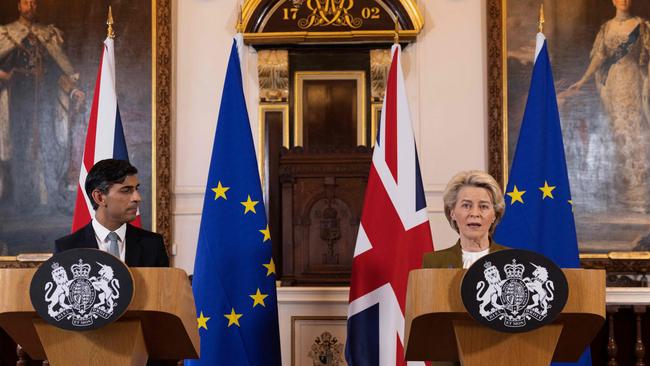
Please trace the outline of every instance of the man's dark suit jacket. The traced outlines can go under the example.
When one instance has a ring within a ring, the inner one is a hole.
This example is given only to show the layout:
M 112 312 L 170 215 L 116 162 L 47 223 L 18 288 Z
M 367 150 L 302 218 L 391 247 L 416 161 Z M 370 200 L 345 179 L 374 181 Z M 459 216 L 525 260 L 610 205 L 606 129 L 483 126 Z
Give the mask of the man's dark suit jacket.
M 163 239 L 161 235 L 127 224 L 125 239 L 126 246 L 125 251 L 125 261 L 128 266 L 133 267 L 169 267 L 169 260 L 164 245 Z M 55 254 L 66 250 L 80 248 L 91 248 L 98 249 L 98 246 L 94 230 L 91 223 L 77 231 L 69 235 L 55 241 Z

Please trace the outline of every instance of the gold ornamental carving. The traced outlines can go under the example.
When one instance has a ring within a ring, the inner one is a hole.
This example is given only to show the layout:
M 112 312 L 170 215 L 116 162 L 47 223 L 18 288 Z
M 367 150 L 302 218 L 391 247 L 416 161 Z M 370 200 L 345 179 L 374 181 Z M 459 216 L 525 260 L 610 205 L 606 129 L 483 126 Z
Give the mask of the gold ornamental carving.
M 370 65 L 371 87 L 371 97 L 373 103 L 379 103 L 383 102 L 386 85 L 386 81 L 391 62 L 390 49 L 374 49 L 370 51 Z
M 279 0 L 275 1 L 259 0 L 245 0 L 241 13 L 241 23 L 246 44 L 254 45 L 317 44 L 345 44 L 363 42 L 379 43 L 392 41 L 395 35 L 394 22 L 399 22 L 399 36 L 401 44 L 414 41 L 424 26 L 424 19 L 417 5 L 417 0 Z
M 305 0 L 305 6 L 312 12 L 305 18 L 299 19 L 297 25 L 302 29 L 309 29 L 313 27 L 324 26 L 347 26 L 354 29 L 360 28 L 363 23 L 362 19 L 353 17 L 349 12 L 354 6 L 354 0 Z M 300 1 L 294 1 L 294 6 L 299 8 Z
M 172 62 L 172 7 L 171 0 L 154 0 L 156 6 L 153 15 L 153 19 L 155 39 L 153 50 L 155 57 L 153 72 L 155 77 L 155 101 L 154 122 L 152 126 L 155 132 L 153 139 L 155 158 L 155 163 L 152 174 L 155 178 L 155 185 L 152 192 L 156 202 L 152 223 L 156 223 L 153 230 L 163 236 L 168 255 L 171 251 L 173 233 L 172 222 L 172 204 L 171 181 L 172 174 L 171 165 L 171 90 Z
M 289 78 L 288 63 L 288 50 L 261 50 L 258 54 L 258 73 L 260 92 L 260 102 L 286 102 L 288 99 Z

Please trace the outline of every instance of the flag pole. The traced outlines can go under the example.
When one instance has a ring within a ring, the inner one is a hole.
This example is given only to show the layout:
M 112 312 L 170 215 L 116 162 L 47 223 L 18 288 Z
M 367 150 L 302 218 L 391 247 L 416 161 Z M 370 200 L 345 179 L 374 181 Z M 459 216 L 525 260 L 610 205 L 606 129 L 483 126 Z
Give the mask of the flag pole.
M 394 44 L 399 44 L 399 25 L 397 17 L 395 20 L 394 37 Z
M 543 25 L 545 21 L 544 14 L 543 3 L 541 4 L 540 5 L 539 17 L 538 22 L 538 33 L 543 33 Z
M 113 22 L 112 12 L 112 8 L 109 4 L 109 8 L 108 17 L 106 22 L 107 26 L 107 37 L 112 39 L 116 36 L 115 35 L 113 28 L 114 20 Z

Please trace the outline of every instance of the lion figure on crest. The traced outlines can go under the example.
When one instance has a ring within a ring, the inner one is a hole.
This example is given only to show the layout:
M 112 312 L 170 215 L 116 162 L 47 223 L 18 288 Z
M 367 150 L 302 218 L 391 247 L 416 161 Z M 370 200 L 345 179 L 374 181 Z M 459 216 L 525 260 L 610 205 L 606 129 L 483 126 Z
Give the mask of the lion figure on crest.
M 69 285 L 70 281 L 64 268 L 55 263 L 52 267 L 52 278 L 56 284 L 56 287 L 52 293 L 53 283 L 48 281 L 45 286 L 45 300 L 48 304 L 48 313 L 51 317 L 55 317 L 61 313 L 64 309 L 70 309 L 70 307 L 65 301 L 69 293 Z M 54 310 L 57 305 L 60 309 L 58 311 Z
M 484 276 L 488 284 L 487 289 L 484 281 L 479 281 L 476 286 L 477 291 L 476 300 L 482 302 L 479 306 L 479 311 L 482 316 L 487 316 L 494 311 L 497 310 L 503 309 L 503 306 L 497 302 L 497 301 L 501 295 L 502 287 L 504 281 L 501 278 L 498 269 L 489 262 L 485 262 Z M 493 309 L 490 311 L 486 310 L 487 305 L 492 305 Z

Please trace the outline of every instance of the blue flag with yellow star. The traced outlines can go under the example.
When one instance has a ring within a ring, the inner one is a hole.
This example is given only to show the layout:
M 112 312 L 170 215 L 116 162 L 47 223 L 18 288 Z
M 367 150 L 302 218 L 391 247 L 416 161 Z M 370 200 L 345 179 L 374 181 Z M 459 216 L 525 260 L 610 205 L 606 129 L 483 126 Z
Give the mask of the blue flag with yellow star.
M 257 162 L 242 85 L 242 76 L 236 40 L 232 46 L 226 74 L 209 170 L 194 267 L 193 286 L 201 345 L 200 360 L 187 360 L 186 365 L 280 365 L 280 349 L 275 279 L 275 265 L 272 258 L 270 235 L 263 200 Z
M 580 268 L 579 255 L 561 127 L 551 66 L 548 54 L 546 41 L 542 33 L 538 33 L 537 40 L 536 54 L 528 97 L 506 190 L 506 208 L 504 217 L 498 225 L 494 237 L 495 241 L 510 247 L 535 251 L 549 257 L 559 266 L 565 268 Z M 576 365 L 592 365 L 588 348 Z

